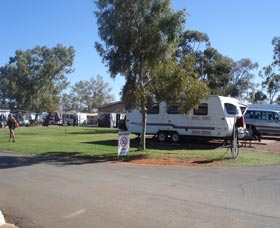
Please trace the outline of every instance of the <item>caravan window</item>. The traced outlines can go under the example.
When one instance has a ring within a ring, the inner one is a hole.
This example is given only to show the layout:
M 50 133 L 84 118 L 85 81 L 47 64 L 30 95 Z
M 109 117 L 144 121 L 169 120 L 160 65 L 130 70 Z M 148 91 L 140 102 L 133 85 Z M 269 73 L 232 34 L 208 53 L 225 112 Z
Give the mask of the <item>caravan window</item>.
M 238 114 L 237 107 L 234 105 L 229 103 L 225 103 L 225 108 L 227 112 L 227 114 L 231 114 L 234 115 Z
M 170 105 L 169 107 L 168 105 L 167 112 L 169 114 L 180 114 L 180 111 L 178 106 L 176 105 Z
M 198 108 L 193 110 L 193 114 L 196 115 L 208 115 L 208 104 L 206 103 L 201 103 L 198 107 Z
M 147 113 L 150 114 L 159 114 L 159 104 L 156 104 L 154 105 L 149 109 Z

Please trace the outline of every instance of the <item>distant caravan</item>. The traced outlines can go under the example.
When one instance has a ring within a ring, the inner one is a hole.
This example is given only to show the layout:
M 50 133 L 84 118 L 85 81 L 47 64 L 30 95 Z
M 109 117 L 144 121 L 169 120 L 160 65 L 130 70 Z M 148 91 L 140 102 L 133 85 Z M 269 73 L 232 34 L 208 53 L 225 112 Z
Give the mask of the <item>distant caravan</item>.
M 169 139 L 173 142 L 177 142 L 184 136 L 189 136 L 211 138 L 220 138 L 227 139 L 232 137 L 235 122 L 237 118 L 242 116 L 241 104 L 236 98 L 211 95 L 209 97 L 203 100 L 196 109 L 192 109 L 188 114 L 181 114 L 177 105 L 168 105 L 164 102 L 155 104 L 148 112 L 147 119 L 147 124 L 146 135 L 155 135 L 161 143 Z M 126 114 L 126 126 L 128 131 L 133 134 L 140 135 L 142 128 L 142 113 L 137 109 L 133 109 Z

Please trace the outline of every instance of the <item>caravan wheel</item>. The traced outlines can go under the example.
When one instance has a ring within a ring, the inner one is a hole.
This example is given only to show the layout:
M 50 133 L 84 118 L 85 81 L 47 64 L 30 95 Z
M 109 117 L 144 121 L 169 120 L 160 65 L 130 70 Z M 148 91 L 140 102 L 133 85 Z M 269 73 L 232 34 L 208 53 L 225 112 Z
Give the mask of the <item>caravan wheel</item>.
M 171 136 L 172 142 L 176 143 L 179 142 L 180 138 L 180 137 L 178 133 L 173 133 Z
M 163 142 L 166 141 L 166 134 L 162 132 L 159 132 L 158 135 L 158 140 L 159 142 Z

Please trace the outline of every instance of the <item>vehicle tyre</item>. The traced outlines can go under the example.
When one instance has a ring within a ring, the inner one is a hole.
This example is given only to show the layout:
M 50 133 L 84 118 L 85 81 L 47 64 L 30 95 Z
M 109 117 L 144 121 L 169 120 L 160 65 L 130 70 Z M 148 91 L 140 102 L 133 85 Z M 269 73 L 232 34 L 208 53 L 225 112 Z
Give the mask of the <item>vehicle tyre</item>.
M 161 132 L 159 132 L 158 135 L 158 140 L 159 142 L 163 142 L 166 141 L 166 137 L 167 138 L 165 133 Z
M 171 138 L 172 142 L 176 143 L 180 141 L 180 135 L 177 133 L 173 133 L 171 136 Z

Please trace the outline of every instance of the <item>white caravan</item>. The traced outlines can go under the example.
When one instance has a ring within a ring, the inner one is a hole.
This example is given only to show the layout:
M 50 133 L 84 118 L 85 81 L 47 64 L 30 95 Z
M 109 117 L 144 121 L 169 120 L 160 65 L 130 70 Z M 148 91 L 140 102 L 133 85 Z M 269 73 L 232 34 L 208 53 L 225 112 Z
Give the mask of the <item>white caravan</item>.
M 233 127 L 237 117 L 242 116 L 241 105 L 237 99 L 230 97 L 226 97 L 210 95 L 208 98 L 204 99 L 196 109 L 192 109 L 188 114 L 179 114 L 178 106 L 174 105 L 169 106 L 164 102 L 154 105 L 153 108 L 148 111 L 147 120 L 147 125 L 146 134 L 157 136 L 159 141 L 165 141 L 168 137 L 174 142 L 179 141 L 181 136 L 194 136 L 218 138 L 231 138 L 233 131 Z M 126 124 L 127 130 L 131 133 L 139 135 L 141 134 L 142 126 L 142 113 L 137 109 L 133 109 L 126 114 Z

